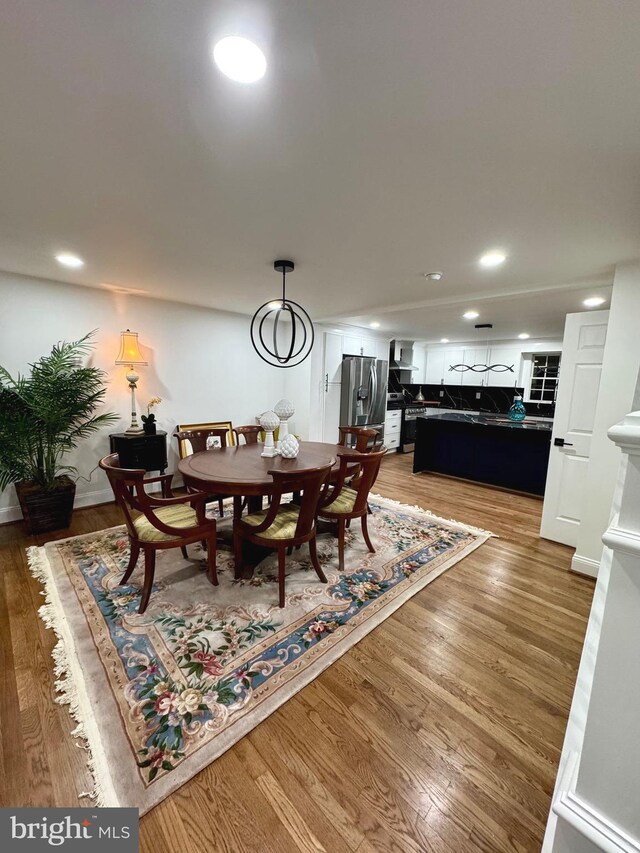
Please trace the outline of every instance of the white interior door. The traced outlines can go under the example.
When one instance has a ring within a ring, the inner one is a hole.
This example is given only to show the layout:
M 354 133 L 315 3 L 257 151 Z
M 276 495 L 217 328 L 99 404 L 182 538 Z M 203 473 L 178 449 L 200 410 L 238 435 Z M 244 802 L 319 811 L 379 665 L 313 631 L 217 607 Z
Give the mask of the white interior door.
M 609 311 L 567 314 L 565 327 L 555 414 L 542 517 L 540 536 L 575 547 L 585 494 L 587 469 L 602 365 Z M 555 441 L 564 442 L 563 446 L 556 445 Z

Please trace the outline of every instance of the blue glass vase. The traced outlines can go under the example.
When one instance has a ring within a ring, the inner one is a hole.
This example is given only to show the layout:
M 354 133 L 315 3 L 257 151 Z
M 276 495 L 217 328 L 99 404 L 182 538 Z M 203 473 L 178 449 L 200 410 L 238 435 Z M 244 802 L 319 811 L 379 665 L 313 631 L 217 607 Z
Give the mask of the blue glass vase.
M 508 412 L 508 419 L 514 422 L 520 422 L 524 420 L 526 416 L 526 410 L 523 404 L 521 395 L 515 395 L 513 404 L 512 404 Z

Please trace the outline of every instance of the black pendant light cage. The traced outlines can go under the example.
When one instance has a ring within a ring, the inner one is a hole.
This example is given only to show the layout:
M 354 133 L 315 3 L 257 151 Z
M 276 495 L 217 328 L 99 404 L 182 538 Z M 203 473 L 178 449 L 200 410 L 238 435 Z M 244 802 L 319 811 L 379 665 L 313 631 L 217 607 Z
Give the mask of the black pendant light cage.
M 274 269 L 282 274 L 282 296 L 276 300 L 269 300 L 259 307 L 253 316 L 250 327 L 252 344 L 259 357 L 270 365 L 281 368 L 287 368 L 299 365 L 306 359 L 312 350 L 315 334 L 312 321 L 305 309 L 294 301 L 286 298 L 286 274 L 292 272 L 296 266 L 289 260 L 275 260 Z M 278 342 L 278 334 L 282 322 L 288 327 L 290 339 L 283 349 Z M 269 320 L 273 323 L 272 330 L 265 326 Z

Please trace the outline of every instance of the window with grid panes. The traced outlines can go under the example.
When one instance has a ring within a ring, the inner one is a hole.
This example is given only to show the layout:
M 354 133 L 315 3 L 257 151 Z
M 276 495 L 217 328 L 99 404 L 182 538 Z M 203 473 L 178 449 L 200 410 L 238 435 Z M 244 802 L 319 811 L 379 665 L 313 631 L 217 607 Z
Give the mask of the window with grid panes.
M 552 403 L 555 401 L 560 365 L 560 354 L 550 354 L 541 353 L 534 355 L 533 360 L 529 398 L 532 401 L 547 403 Z

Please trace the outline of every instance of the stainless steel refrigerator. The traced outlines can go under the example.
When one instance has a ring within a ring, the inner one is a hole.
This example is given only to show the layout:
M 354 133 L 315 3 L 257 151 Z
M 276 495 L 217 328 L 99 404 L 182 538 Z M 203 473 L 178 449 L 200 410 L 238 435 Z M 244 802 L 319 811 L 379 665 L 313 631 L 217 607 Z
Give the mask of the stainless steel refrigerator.
M 366 426 L 379 430 L 379 438 L 383 440 L 386 409 L 388 370 L 388 361 L 367 357 L 348 356 L 343 359 L 342 366 L 341 391 L 340 426 Z

